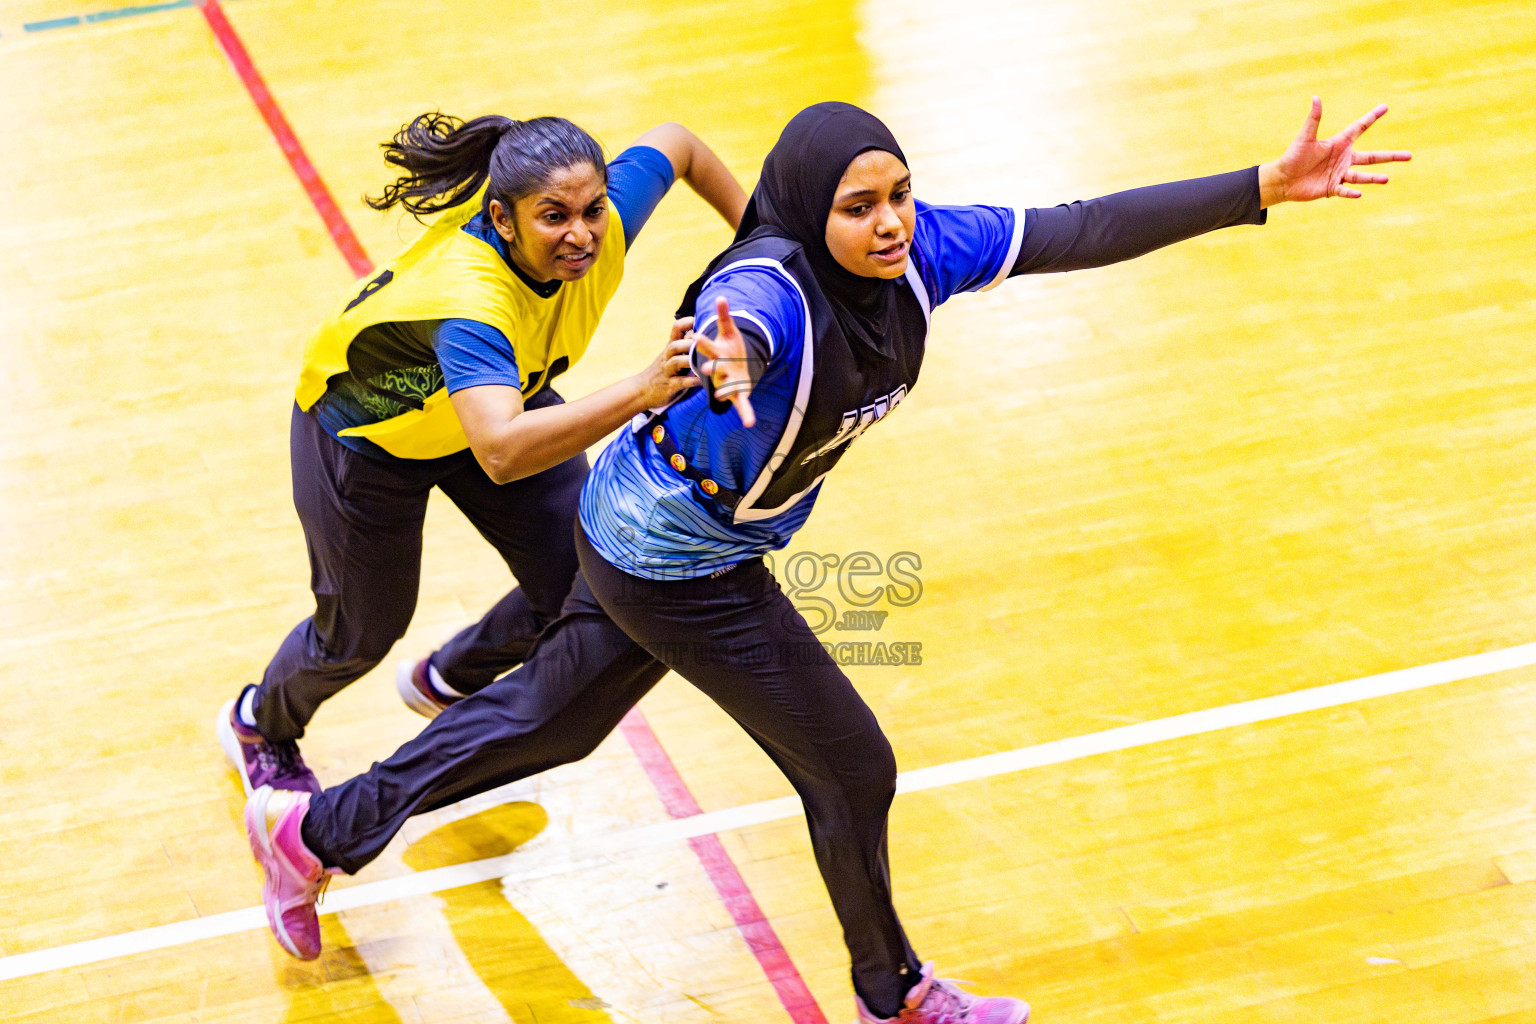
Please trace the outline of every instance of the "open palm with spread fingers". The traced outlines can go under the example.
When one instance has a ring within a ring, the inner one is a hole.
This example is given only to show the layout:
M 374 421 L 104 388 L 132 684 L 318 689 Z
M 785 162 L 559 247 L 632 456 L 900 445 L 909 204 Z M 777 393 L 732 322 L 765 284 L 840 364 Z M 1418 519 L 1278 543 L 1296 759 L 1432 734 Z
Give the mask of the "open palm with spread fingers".
M 715 398 L 730 401 L 735 408 L 744 426 L 749 428 L 755 425 L 755 415 L 749 397 L 753 385 L 745 342 L 730 313 L 728 301 L 722 297 L 715 302 L 718 321 L 717 337 L 713 339 L 701 334 L 697 339 L 698 350 L 708 359 L 699 367 L 712 382 Z
M 1322 114 L 1321 99 L 1313 96 L 1310 113 L 1300 132 L 1280 158 L 1260 169 L 1261 191 L 1265 207 L 1283 201 L 1307 201 L 1329 197 L 1360 198 L 1363 194 L 1354 186 L 1387 183 L 1387 175 L 1356 170 L 1360 166 L 1411 160 L 1411 152 L 1397 150 L 1358 151 L 1353 147 L 1362 134 L 1387 112 L 1387 105 L 1379 105 L 1330 138 L 1320 140 L 1317 136 Z

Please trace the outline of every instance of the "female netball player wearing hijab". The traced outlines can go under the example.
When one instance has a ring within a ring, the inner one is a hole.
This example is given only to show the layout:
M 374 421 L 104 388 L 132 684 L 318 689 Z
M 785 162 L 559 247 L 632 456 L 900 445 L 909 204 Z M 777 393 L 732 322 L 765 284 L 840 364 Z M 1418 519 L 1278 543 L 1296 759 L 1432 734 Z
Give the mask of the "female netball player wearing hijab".
M 1360 195 L 1355 185 L 1387 181 L 1356 166 L 1410 158 L 1403 152 L 1354 152 L 1353 141 L 1386 110 L 1379 107 L 1329 140 L 1316 139 L 1321 107 L 1315 99 L 1306 126 L 1280 159 L 1264 166 L 1047 209 L 929 206 L 915 200 L 901 147 L 876 118 L 849 104 L 821 103 L 794 117 L 767 159 L 733 245 L 713 261 L 684 303 L 699 315 L 694 367 L 709 386 L 637 420 L 601 456 L 583 491 L 577 539 L 582 570 L 561 613 L 520 668 L 443 712 L 422 734 L 364 775 L 316 795 L 260 790 L 246 806 L 252 850 L 267 872 L 264 897 L 274 934 L 291 954 L 314 957 L 320 949 L 315 902 L 327 872 L 354 872 L 379 853 L 408 817 L 587 754 L 668 668 L 677 671 L 731 714 L 787 775 L 804 803 L 813 849 L 849 948 L 859 1021 L 1020 1023 L 1029 1011 L 1018 999 L 973 997 L 935 974 L 911 949 L 892 903 L 885 829 L 896 782 L 895 757 L 875 718 L 766 569 L 761 555 L 784 546 L 810 513 L 822 480 L 857 437 L 899 405 L 918 380 L 931 311 L 958 292 L 987 289 L 1012 275 L 1104 265 L 1227 225 L 1263 223 L 1265 208 L 1281 201 Z
M 598 142 L 565 118 L 458 120 L 432 112 L 414 119 L 384 146 L 387 161 L 406 172 L 369 205 L 382 210 L 398 203 L 415 215 L 443 212 L 422 237 L 345 296 L 308 343 L 290 431 L 294 497 L 307 542 L 316 610 L 283 641 L 261 680 L 224 705 L 216 721 L 218 739 L 248 793 L 263 786 L 319 792 L 295 744 L 321 703 L 375 666 L 405 631 L 418 599 L 423 518 L 431 488 L 440 488 L 505 560 L 519 586 L 434 654 L 397 674 L 397 687 L 409 706 L 428 716 L 521 662 L 541 628 L 556 616 L 578 569 L 571 531 L 587 466 L 585 450 L 639 411 L 671 398 L 685 384 L 686 344 L 676 340 L 641 373 L 568 404 L 549 385 L 582 355 L 621 277 L 628 250 L 673 180 L 683 178 L 735 228 L 748 197 L 713 152 L 680 124 L 658 125 L 607 165 Z

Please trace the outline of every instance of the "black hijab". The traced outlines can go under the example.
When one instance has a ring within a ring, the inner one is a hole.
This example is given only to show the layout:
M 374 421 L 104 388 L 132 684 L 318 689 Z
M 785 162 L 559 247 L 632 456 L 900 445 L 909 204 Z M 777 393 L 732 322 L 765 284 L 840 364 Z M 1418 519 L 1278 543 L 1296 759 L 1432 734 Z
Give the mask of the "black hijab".
M 893 337 L 900 331 L 896 281 L 855 275 L 838 264 L 825 244 L 826 225 L 839 182 L 850 163 L 863 152 L 880 149 L 907 163 L 893 135 L 878 118 L 856 106 L 840 102 L 822 102 L 806 108 L 791 119 L 765 160 L 761 176 L 748 202 L 732 246 L 716 257 L 689 289 L 678 315 L 690 315 L 706 280 L 746 242 L 769 237 L 785 238 L 799 245 L 842 332 L 854 348 L 887 359 L 893 358 Z

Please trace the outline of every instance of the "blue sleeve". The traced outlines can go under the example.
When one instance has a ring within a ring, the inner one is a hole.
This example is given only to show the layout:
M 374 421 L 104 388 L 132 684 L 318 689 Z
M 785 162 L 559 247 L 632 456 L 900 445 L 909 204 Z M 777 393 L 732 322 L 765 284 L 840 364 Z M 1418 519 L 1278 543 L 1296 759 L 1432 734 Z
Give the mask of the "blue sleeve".
M 775 358 L 784 358 L 788 353 L 798 352 L 803 342 L 805 315 L 803 304 L 794 286 L 785 275 L 766 267 L 754 266 L 727 270 L 712 277 L 701 290 L 695 309 L 695 332 L 712 337 L 717 335 L 716 299 L 722 297 L 727 299 L 731 312 L 747 343 L 754 363 L 765 366 Z M 696 348 L 692 356 L 696 374 L 700 358 Z
M 656 207 L 673 183 L 673 170 L 669 158 L 651 146 L 630 146 L 608 164 L 608 196 L 624 227 L 626 249 L 631 246 Z
M 474 386 L 494 384 L 520 388 L 520 377 L 512 344 L 499 329 L 478 321 L 462 319 L 444 320 L 434 334 L 434 345 L 449 394 Z
M 1023 220 L 1011 209 L 988 206 L 932 206 L 918 201 L 914 251 L 918 254 L 919 269 L 929 293 L 932 307 L 936 307 L 957 293 L 987 289 L 1005 279 L 1022 241 Z
M 797 287 L 788 276 L 771 267 L 758 265 L 725 270 L 707 281 L 695 306 L 700 335 L 714 335 L 719 327 L 715 312 L 716 297 L 725 297 L 748 345 L 750 362 L 761 362 L 766 367 L 757 378 L 750 398 L 759 423 L 752 429 L 744 428 L 731 405 L 717 401 L 709 390 L 696 391 L 684 398 L 670 418 L 679 430 L 679 447 L 690 454 L 688 460 L 726 487 L 740 491 L 750 486 L 771 458 L 786 423 L 794 413 L 801 376 L 799 370 L 808 341 L 805 337 L 806 312 Z

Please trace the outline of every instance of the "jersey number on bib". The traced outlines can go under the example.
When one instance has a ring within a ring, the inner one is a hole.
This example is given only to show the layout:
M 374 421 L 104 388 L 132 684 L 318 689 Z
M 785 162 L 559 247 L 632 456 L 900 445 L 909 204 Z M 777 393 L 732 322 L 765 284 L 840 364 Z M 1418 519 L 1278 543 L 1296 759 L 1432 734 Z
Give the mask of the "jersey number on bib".
M 392 281 L 394 274 L 393 270 L 386 269 L 368 282 L 359 294 L 345 307 L 344 312 L 348 312 Z

